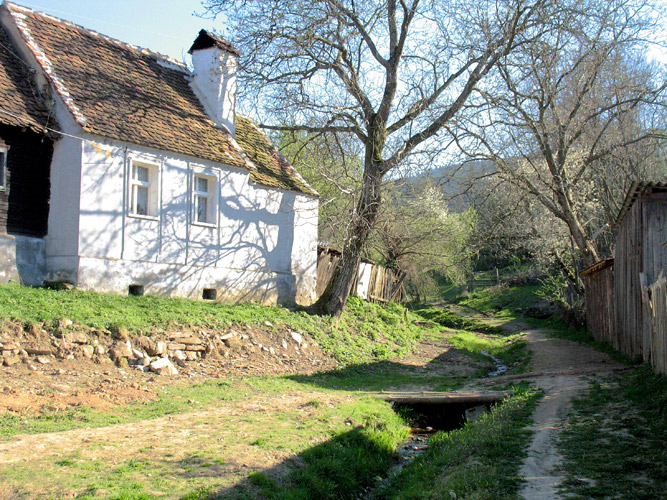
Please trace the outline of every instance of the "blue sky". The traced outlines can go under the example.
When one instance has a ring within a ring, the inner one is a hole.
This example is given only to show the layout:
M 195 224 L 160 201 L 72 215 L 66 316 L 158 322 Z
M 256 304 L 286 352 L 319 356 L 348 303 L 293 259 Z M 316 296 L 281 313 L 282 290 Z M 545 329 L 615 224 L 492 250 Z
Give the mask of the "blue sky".
M 222 19 L 214 20 L 202 18 L 195 15 L 205 13 L 200 0 L 15 0 L 14 3 L 35 9 L 75 23 L 120 40 L 168 55 L 180 61 L 189 62 L 188 50 L 200 29 L 215 30 L 224 34 Z
M 180 61 L 189 62 L 187 51 L 200 29 L 215 30 L 225 35 L 223 19 L 214 20 L 196 16 L 205 14 L 201 0 L 14 0 L 14 2 L 76 23 L 122 41 L 150 49 L 170 56 Z M 651 55 L 663 62 L 667 61 L 667 53 L 655 47 Z M 667 5 L 667 0 L 657 0 L 660 4 Z

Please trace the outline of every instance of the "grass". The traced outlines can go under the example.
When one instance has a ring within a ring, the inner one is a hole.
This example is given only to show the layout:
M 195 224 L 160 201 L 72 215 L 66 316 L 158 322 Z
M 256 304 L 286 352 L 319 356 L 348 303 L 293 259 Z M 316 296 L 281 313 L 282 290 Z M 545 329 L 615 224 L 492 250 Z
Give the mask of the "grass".
M 484 360 L 488 359 L 488 354 L 500 359 L 507 366 L 525 364 L 528 356 L 525 351 L 526 343 L 522 338 L 524 334 L 518 334 L 506 336 L 486 336 L 482 337 L 469 332 L 459 332 L 449 338 L 449 342 L 456 347 L 463 350 L 480 359 Z
M 445 327 L 458 330 L 472 331 L 481 333 L 496 334 L 503 334 L 503 330 L 497 326 L 487 324 L 479 320 L 472 318 L 467 318 L 447 310 L 430 308 L 416 310 L 415 313 L 427 319 L 435 322 Z
M 332 433 L 331 439 L 304 451 L 292 462 L 299 465 L 291 469 L 284 480 L 276 480 L 267 472 L 252 473 L 247 482 L 236 487 L 231 491 L 211 494 L 204 498 L 212 500 L 220 498 L 241 499 L 292 500 L 310 500 L 314 498 L 328 500 L 356 498 L 366 487 L 374 483 L 376 477 L 383 474 L 393 461 L 398 444 L 404 441 L 408 433 L 407 424 L 386 405 L 378 406 L 377 401 L 363 400 L 345 421 L 352 429 Z M 364 405 L 372 404 L 373 409 Z
M 540 300 L 536 293 L 539 288 L 537 285 L 526 285 L 522 286 L 500 286 L 488 288 L 471 293 L 471 294 L 458 297 L 454 302 L 466 306 L 471 307 L 485 313 L 491 313 L 499 317 L 513 319 L 517 317 L 517 309 L 525 308 Z
M 530 423 L 530 416 L 538 395 L 533 392 L 520 391 L 477 421 L 466 425 L 461 429 L 447 433 L 441 432 L 435 434 L 430 441 L 428 450 L 418 457 L 391 479 L 375 497 L 379 500 L 465 499 L 490 500 L 515 499 L 521 483 L 518 472 L 530 434 L 525 427 Z
M 586 394 L 574 401 L 568 427 L 562 432 L 559 447 L 564 458 L 563 469 L 566 479 L 562 488 L 569 498 L 583 499 L 594 498 L 622 498 L 644 500 L 667 499 L 667 491 L 667 377 L 653 374 L 647 366 L 623 373 L 606 386 L 593 383 Z
M 0 470 L 0 492 L 10 485 L 30 497 L 60 498 L 64 495 L 90 500 L 125 498 L 307 498 L 315 490 L 321 498 L 352 498 L 393 460 L 396 444 L 404 440 L 408 430 L 406 423 L 394 413 L 387 402 L 363 397 L 344 397 L 331 393 L 313 392 L 311 388 L 289 380 L 266 377 L 241 382 L 230 392 L 238 399 L 226 399 L 223 404 L 229 410 L 216 417 L 203 415 L 197 420 L 184 420 L 174 424 L 163 423 L 173 428 L 173 439 L 133 448 L 130 441 L 113 439 L 85 444 L 76 442 L 61 455 L 44 454 Z M 273 394 L 278 402 L 286 393 L 296 397 L 308 391 L 307 403 L 283 405 L 279 408 L 261 407 L 266 396 Z M 297 455 L 273 469 L 244 468 L 243 462 L 266 464 L 266 457 L 288 457 Z M 142 430 L 121 428 L 111 433 L 125 432 L 142 441 Z M 187 421 L 187 446 L 178 430 Z M 195 387 L 194 397 L 204 400 L 206 395 Z M 247 411 L 248 405 L 258 411 Z

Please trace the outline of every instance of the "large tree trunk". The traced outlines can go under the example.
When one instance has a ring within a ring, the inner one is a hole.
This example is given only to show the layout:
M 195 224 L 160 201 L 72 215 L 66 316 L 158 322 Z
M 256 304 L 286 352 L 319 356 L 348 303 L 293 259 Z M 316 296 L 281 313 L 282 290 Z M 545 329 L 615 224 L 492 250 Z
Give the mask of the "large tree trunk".
M 342 252 L 342 256 L 331 280 L 322 295 L 314 305 L 315 309 L 323 313 L 332 315 L 336 318 L 340 317 L 351 291 L 351 286 L 357 274 L 362 252 L 376 220 L 381 200 L 381 186 L 383 174 L 372 159 L 368 159 L 371 163 L 365 170 L 360 197 L 349 228 L 349 233 Z

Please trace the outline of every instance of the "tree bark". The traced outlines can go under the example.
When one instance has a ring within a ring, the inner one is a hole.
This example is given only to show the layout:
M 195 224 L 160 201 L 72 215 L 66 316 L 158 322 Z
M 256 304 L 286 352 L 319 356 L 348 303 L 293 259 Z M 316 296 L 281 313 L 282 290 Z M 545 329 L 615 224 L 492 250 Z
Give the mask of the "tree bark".
M 331 315 L 337 319 L 342 313 L 351 291 L 351 286 L 358 271 L 361 255 L 377 217 L 381 200 L 381 187 L 383 175 L 379 167 L 380 163 L 367 155 L 365 172 L 359 201 L 350 225 L 349 234 L 342 252 L 342 256 L 334 273 L 326 289 L 313 307 L 320 312 Z

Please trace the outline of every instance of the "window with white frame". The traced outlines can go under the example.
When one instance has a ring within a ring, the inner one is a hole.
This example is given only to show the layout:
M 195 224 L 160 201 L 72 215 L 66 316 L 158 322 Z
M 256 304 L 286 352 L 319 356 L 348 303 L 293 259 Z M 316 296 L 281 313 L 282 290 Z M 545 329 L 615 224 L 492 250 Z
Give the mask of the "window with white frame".
M 130 214 L 141 216 L 156 217 L 158 214 L 158 166 L 151 164 L 133 161 L 131 165 L 130 192 Z
M 0 147 L 0 189 L 6 189 L 6 170 L 7 148 Z
M 193 181 L 193 222 L 202 224 L 213 225 L 216 223 L 217 198 L 217 180 L 214 176 L 199 174 L 195 174 Z

